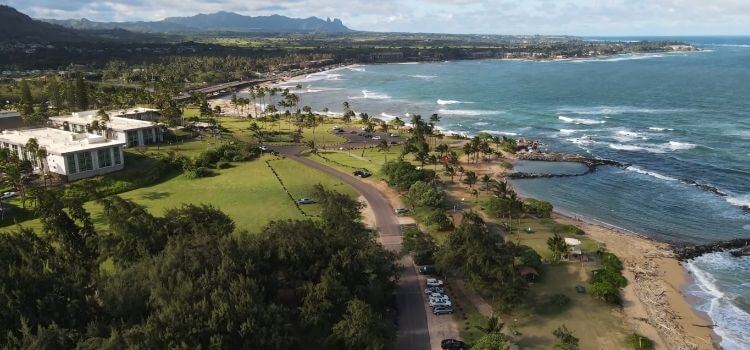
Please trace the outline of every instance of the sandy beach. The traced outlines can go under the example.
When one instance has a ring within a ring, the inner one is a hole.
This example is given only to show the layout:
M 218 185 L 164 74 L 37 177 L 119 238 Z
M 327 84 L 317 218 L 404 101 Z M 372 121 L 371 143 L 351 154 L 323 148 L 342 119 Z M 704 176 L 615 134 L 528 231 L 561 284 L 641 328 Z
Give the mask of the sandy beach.
M 624 310 L 627 321 L 635 330 L 655 341 L 658 349 L 716 349 L 717 338 L 713 331 L 706 326 L 711 324 L 710 320 L 694 310 L 682 291 L 684 287 L 689 281 L 687 271 L 673 255 L 671 249 L 667 244 L 605 226 L 569 213 L 555 212 L 554 217 L 559 223 L 576 225 L 584 230 L 588 236 L 602 244 L 621 259 L 625 267 L 624 274 L 630 284 L 623 290 Z

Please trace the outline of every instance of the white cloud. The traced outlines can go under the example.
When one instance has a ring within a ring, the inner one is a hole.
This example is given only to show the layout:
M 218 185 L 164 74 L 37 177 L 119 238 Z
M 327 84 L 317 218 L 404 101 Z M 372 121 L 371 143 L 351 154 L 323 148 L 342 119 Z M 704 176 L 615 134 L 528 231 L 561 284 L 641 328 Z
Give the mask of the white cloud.
M 278 0 L 273 2 L 253 0 L 111 0 L 102 2 L 93 0 L 10 0 L 8 4 L 35 17 L 72 18 L 85 17 L 94 20 L 155 20 L 171 16 L 182 16 L 219 11 L 232 11 L 248 15 L 266 15 L 276 13 L 296 17 L 316 16 L 341 18 L 351 28 L 363 30 L 386 31 L 521 34 L 631 35 L 660 34 L 668 35 L 685 34 L 750 34 L 750 0 L 502 0 L 380 0 Z

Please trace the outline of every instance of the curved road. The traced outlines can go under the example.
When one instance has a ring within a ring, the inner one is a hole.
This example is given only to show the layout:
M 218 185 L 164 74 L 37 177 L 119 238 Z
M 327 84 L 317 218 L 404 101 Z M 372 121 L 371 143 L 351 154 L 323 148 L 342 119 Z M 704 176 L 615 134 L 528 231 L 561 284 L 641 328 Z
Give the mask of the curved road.
M 397 350 L 415 350 L 430 349 L 430 339 L 422 292 L 413 263 L 409 257 L 405 257 L 401 262 L 404 268 L 395 293 L 399 315 L 399 325 L 396 346 Z M 299 148 L 293 147 L 278 148 L 279 152 L 304 165 L 339 179 L 348 184 L 365 197 L 374 214 L 378 231 L 384 246 L 389 250 L 397 251 L 401 250 L 401 227 L 388 200 L 374 187 L 350 175 L 299 155 Z

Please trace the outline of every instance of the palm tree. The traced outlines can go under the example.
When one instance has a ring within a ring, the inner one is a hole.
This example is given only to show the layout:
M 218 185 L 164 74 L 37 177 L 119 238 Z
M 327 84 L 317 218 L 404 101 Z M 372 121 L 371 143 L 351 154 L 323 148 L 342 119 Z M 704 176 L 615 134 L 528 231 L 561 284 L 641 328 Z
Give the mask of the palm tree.
M 377 148 L 378 152 L 384 152 L 384 162 L 387 163 L 387 153 L 390 147 L 389 143 L 384 139 L 378 143 Z
M 451 178 L 451 183 L 454 183 L 454 177 L 456 173 L 456 169 L 453 166 L 446 164 L 445 163 L 444 168 L 445 174 L 449 175 Z
M 474 152 L 474 147 L 472 143 L 470 142 L 466 142 L 462 147 L 463 150 L 467 157 L 467 163 L 471 162 L 470 161 L 471 156 Z
M 105 130 L 105 138 L 109 137 L 108 133 L 110 120 L 111 120 L 109 114 L 107 113 L 102 109 L 101 109 L 97 111 L 97 115 L 99 118 L 99 126 Z
M 488 318 L 486 326 L 476 326 L 474 327 L 486 334 L 500 334 L 504 325 L 504 323 L 500 321 L 499 317 L 493 316 Z
M 563 237 L 561 237 L 558 233 L 554 233 L 552 237 L 548 238 L 547 243 L 548 247 L 553 254 L 553 262 L 559 262 L 567 253 L 569 248 Z
M 466 175 L 465 179 L 462 181 L 467 184 L 473 189 L 474 184 L 476 183 L 478 179 L 476 173 L 473 171 L 467 171 L 465 175 Z

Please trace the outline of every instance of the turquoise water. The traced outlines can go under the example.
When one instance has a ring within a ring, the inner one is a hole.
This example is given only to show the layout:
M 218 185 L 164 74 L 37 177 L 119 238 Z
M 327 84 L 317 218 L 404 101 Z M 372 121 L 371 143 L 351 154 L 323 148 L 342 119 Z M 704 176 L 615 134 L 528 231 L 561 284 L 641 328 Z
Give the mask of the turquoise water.
M 631 55 L 594 59 L 540 62 L 493 60 L 357 66 L 302 77 L 286 84 L 300 94 L 301 102 L 319 111 L 326 107 L 335 112 L 342 112 L 342 101 L 348 101 L 354 110 L 385 119 L 399 116 L 407 120 L 409 113 L 427 115 L 438 113 L 442 118 L 439 127 L 449 132 L 472 134 L 484 131 L 500 135 L 540 139 L 548 150 L 571 152 L 612 159 L 631 164 L 628 168 L 604 167 L 592 174 L 576 177 L 514 181 L 513 185 L 522 193 L 547 200 L 559 208 L 666 241 L 708 242 L 714 240 L 750 236 L 750 215 L 740 208 L 750 202 L 750 38 L 682 38 L 705 48 L 704 52 Z M 748 286 L 729 281 L 726 276 L 742 276 L 741 280 L 750 281 L 750 271 L 732 263 L 710 257 L 690 267 L 714 277 L 701 280 L 696 291 L 706 302 L 704 306 L 718 324 L 725 348 L 749 348 L 743 341 L 741 329 L 750 327 L 735 317 L 720 317 L 716 315 L 746 316 L 750 309 L 746 300 L 750 298 Z M 688 180 L 716 188 L 724 197 L 684 182 Z M 293 88 L 297 83 L 304 87 L 300 90 Z

